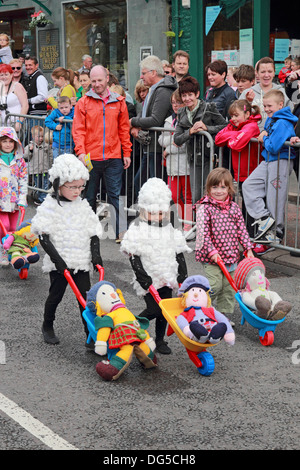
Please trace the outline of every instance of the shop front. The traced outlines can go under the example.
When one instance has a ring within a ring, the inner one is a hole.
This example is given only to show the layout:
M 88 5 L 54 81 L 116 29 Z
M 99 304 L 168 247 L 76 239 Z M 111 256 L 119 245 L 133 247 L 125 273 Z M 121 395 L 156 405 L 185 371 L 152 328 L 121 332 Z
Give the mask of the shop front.
M 23 54 L 36 55 L 36 29 L 30 29 L 29 25 L 31 20 L 31 16 L 35 10 L 33 3 L 31 8 L 21 8 L 14 10 L 5 11 L 5 8 L 0 8 L 0 33 L 6 33 L 11 39 L 10 45 L 14 57 L 18 57 L 19 54 Z M 5 7 L 5 3 L 1 6 Z
M 62 11 L 64 22 L 65 66 L 74 70 L 80 69 L 82 62 L 83 55 L 87 54 L 91 56 L 94 64 L 102 64 L 118 77 L 119 81 L 123 86 L 127 86 L 127 14 L 126 1 L 121 0 L 112 2 L 108 2 L 105 0 L 87 0 L 75 2 L 62 2 Z
M 174 43 L 177 49 L 183 49 L 190 53 L 190 73 L 199 80 L 202 92 L 206 89 L 207 83 L 205 72 L 206 65 L 213 60 L 222 59 L 227 62 L 228 67 L 236 67 L 243 63 L 254 66 L 259 59 L 268 55 L 274 59 L 277 74 L 283 66 L 285 57 L 290 55 L 294 57 L 300 55 L 300 37 L 298 15 L 298 2 L 290 2 L 286 9 L 280 0 L 226 0 L 214 1 L 204 0 L 200 1 L 194 0 L 172 0 Z

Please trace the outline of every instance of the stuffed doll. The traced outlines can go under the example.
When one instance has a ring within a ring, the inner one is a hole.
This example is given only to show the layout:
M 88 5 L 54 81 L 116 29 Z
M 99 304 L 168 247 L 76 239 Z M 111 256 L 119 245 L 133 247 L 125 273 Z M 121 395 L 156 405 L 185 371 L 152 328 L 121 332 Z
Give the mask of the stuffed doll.
M 270 284 L 268 280 L 265 276 L 265 267 L 261 260 L 257 258 L 245 258 L 239 263 L 235 273 L 234 280 L 237 288 L 239 289 L 242 301 L 248 307 L 253 310 L 256 315 L 267 320 L 279 320 L 285 317 L 292 307 L 290 303 L 282 300 L 282 298 L 275 292 L 269 289 Z
M 87 307 L 92 313 L 96 313 L 95 324 L 95 328 L 97 332 L 97 338 L 95 344 L 95 352 L 102 356 L 107 354 L 108 346 L 110 350 L 117 349 L 117 353 L 111 357 L 110 361 L 103 361 L 98 363 L 96 367 L 97 373 L 106 381 L 116 380 L 128 366 L 131 361 L 133 353 L 145 368 L 151 368 L 156 366 L 157 361 L 154 353 L 155 343 L 146 330 L 149 325 L 149 321 L 140 317 L 138 318 L 125 307 L 125 301 L 121 291 L 112 283 L 105 281 L 100 281 L 91 288 L 87 295 Z
M 36 251 L 31 250 L 38 244 L 39 240 L 38 235 L 31 232 L 31 226 L 30 222 L 23 222 L 18 229 L 18 230 L 11 234 L 6 237 L 3 243 L 3 247 L 11 257 L 10 261 L 15 269 L 20 269 L 24 267 L 28 263 L 35 263 L 39 260 L 40 256 Z
M 230 345 L 234 345 L 235 341 L 235 335 L 229 320 L 221 313 L 211 306 L 211 301 L 209 293 L 210 287 L 208 280 L 204 276 L 196 275 L 187 278 L 182 284 L 177 293 L 182 296 L 182 303 L 184 310 L 176 319 L 178 326 L 188 338 L 201 343 L 207 343 L 215 344 L 224 339 Z

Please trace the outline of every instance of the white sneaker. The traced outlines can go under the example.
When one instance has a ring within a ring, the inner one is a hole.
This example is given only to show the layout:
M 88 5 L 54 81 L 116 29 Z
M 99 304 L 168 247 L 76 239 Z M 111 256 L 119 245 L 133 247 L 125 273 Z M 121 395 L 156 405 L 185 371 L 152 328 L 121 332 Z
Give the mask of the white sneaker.
M 279 244 L 281 243 L 281 239 L 277 236 L 276 235 L 274 230 L 269 230 L 265 235 L 260 238 L 259 241 L 261 244 L 265 244 L 274 243 Z
M 275 221 L 271 216 L 268 217 L 264 219 L 256 219 L 252 225 L 253 226 L 257 224 L 258 225 L 257 230 L 257 232 L 254 238 L 254 240 L 258 240 L 259 239 L 274 225 Z
M 8 256 L 4 249 L 3 248 L 1 244 L 0 247 L 0 266 L 8 266 L 10 264 L 8 260 Z

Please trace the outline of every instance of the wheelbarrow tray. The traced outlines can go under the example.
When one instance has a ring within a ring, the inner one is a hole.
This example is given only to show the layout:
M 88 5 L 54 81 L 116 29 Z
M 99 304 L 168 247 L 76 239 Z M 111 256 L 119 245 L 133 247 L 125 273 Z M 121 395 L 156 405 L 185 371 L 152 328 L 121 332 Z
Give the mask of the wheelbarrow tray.
M 274 332 L 278 324 L 282 323 L 285 319 L 285 317 L 281 319 L 277 320 L 267 320 L 257 316 L 256 314 L 243 303 L 239 291 L 235 296 L 235 297 L 239 305 L 240 309 L 242 313 L 241 325 L 243 325 L 246 320 L 250 325 L 259 330 L 259 335 L 263 337 L 266 331 L 272 331 Z
M 205 343 L 200 343 L 195 341 L 188 338 L 179 327 L 176 321 L 176 317 L 177 317 L 181 314 L 183 310 L 182 304 L 180 298 L 169 298 L 160 300 L 159 305 L 161 309 L 163 314 L 169 325 L 168 332 L 168 336 L 175 332 L 182 344 L 189 350 L 197 353 L 206 350 L 208 347 L 215 346 L 215 344 Z

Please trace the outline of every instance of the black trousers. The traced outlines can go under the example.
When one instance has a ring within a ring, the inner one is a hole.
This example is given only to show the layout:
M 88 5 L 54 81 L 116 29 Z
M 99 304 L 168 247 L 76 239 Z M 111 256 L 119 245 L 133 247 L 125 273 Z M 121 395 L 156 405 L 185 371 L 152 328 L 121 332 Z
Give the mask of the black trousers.
M 165 318 L 162 313 L 161 309 L 150 293 L 147 293 L 144 298 L 147 308 L 141 312 L 139 316 L 146 318 L 149 320 L 156 319 L 155 330 L 156 337 L 156 341 L 159 341 L 163 339 L 166 331 L 167 322 Z M 166 286 L 165 286 L 157 290 L 160 295 L 161 299 L 172 298 L 172 289 Z
M 45 304 L 44 313 L 44 326 L 52 327 L 55 319 L 56 310 L 63 297 L 68 284 L 68 283 L 65 277 L 57 271 L 50 271 L 50 283 L 49 294 Z M 75 274 L 71 273 L 72 277 L 84 299 L 86 299 L 86 294 L 91 286 L 90 281 L 90 277 L 89 272 L 83 271 L 79 271 Z M 81 318 L 84 326 L 85 333 L 88 335 L 88 329 L 86 323 L 81 314 Z M 78 301 L 80 312 L 82 315 L 84 309 Z

